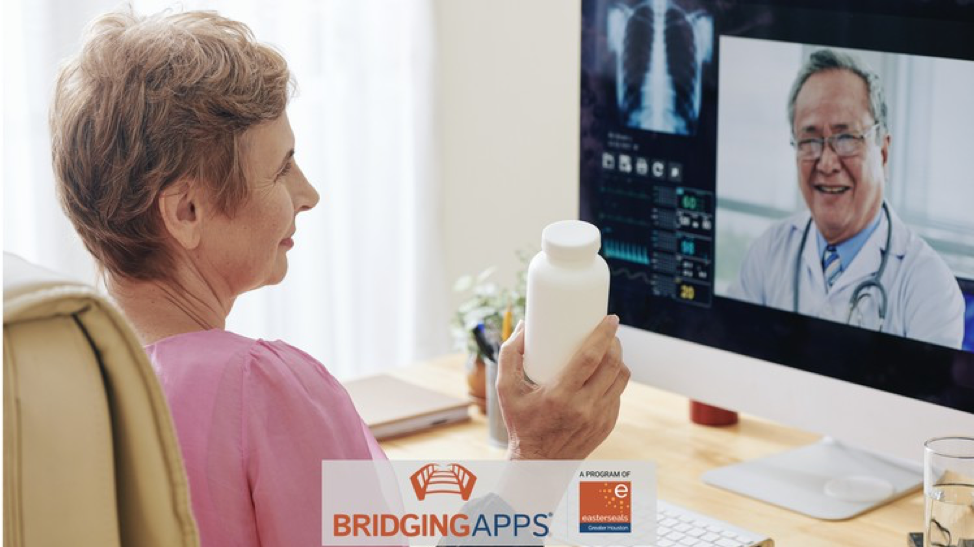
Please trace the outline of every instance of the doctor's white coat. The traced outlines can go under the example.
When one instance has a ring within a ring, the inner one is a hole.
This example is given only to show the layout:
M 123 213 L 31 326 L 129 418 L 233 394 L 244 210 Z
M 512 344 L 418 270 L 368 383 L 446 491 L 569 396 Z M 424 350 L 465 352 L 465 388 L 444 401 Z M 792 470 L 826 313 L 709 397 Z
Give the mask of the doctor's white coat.
M 879 325 L 879 291 L 873 288 L 866 290 L 871 296 L 861 301 L 850 323 L 874 330 L 960 349 L 964 332 L 964 301 L 955 277 L 941 258 L 923 239 L 914 233 L 890 210 L 893 228 L 888 263 L 880 281 L 885 287 L 888 297 L 886 319 Z M 729 289 L 728 296 L 793 312 L 796 262 L 803 233 L 811 214 L 805 211 L 775 224 L 755 241 L 746 254 L 737 280 Z M 888 227 L 886 216 L 881 214 L 881 221 L 852 262 L 827 292 L 813 226 L 803 248 L 799 275 L 800 313 L 844 323 L 849 317 L 851 295 L 859 284 L 870 279 L 879 268 L 882 250 L 885 246 Z

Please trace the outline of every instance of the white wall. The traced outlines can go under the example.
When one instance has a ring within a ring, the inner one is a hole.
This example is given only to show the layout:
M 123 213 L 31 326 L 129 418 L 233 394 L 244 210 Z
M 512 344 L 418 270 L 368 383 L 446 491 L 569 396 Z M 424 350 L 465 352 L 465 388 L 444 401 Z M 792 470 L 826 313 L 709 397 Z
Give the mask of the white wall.
M 578 145 L 580 41 L 580 0 L 434 0 L 437 34 L 437 148 L 442 197 L 442 219 L 446 277 L 451 282 L 464 273 L 475 273 L 492 264 L 500 267 L 495 279 L 508 286 L 519 266 L 514 250 L 527 247 L 540 248 L 540 231 L 549 222 L 578 216 Z M 459 300 L 451 294 L 451 310 Z
M 461 274 L 478 272 L 491 264 L 501 268 L 494 279 L 509 286 L 519 265 L 514 250 L 540 247 L 540 231 L 548 222 L 577 216 L 580 0 L 434 0 L 437 62 L 436 152 L 442 189 L 440 219 L 445 276 L 450 286 Z M 101 2 L 88 6 L 89 13 L 75 17 L 67 35 L 72 48 L 56 52 L 59 59 L 76 47 L 82 23 L 110 7 Z M 61 214 L 55 214 L 71 238 L 64 243 L 75 255 L 88 256 Z M 47 74 L 37 79 L 39 90 L 50 90 L 54 64 L 52 60 Z M 11 242 L 12 230 L 6 230 L 5 249 L 18 250 Z M 455 309 L 459 299 L 450 293 L 450 310 Z M 4 192 L 9 200 L 14 189 L 9 184 Z M 6 99 L 5 115 L 15 112 Z M 52 196 L 51 208 L 57 208 Z

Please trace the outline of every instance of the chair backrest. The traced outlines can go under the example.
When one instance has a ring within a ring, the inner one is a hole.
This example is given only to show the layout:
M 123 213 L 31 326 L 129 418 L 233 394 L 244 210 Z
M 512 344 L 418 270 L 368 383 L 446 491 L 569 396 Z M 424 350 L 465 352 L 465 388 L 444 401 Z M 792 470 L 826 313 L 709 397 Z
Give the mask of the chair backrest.
M 68 280 L 4 252 L 3 436 L 4 510 L 4 547 L 61 545 L 109 547 L 116 546 L 198 547 L 198 537 L 190 506 L 187 479 L 166 401 L 145 353 L 123 316 L 91 287 Z

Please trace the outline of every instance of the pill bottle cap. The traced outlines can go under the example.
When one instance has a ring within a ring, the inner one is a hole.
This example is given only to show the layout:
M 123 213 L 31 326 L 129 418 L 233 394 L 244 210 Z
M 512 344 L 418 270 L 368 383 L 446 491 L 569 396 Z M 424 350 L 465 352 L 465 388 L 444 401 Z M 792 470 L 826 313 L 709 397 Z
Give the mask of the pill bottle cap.
M 542 231 L 542 249 L 549 258 L 557 260 L 577 261 L 590 259 L 597 254 L 601 246 L 601 235 L 599 229 L 588 222 L 576 220 L 565 220 L 550 224 Z

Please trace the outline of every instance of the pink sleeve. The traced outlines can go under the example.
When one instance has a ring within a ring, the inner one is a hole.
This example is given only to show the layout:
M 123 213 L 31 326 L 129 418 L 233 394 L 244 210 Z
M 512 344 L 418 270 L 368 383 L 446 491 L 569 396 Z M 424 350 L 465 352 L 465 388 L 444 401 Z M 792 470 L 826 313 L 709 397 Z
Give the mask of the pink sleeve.
M 284 343 L 260 341 L 252 347 L 249 364 L 245 367 L 242 398 L 242 451 L 253 502 L 259 538 L 263 546 L 321 546 L 321 462 L 325 459 L 369 459 L 385 457 L 374 438 L 367 430 L 344 389 L 318 362 Z
M 361 424 L 364 433 L 367 439 L 369 449 L 373 460 L 387 460 L 388 458 L 384 451 L 379 444 L 365 422 L 361 420 Z

